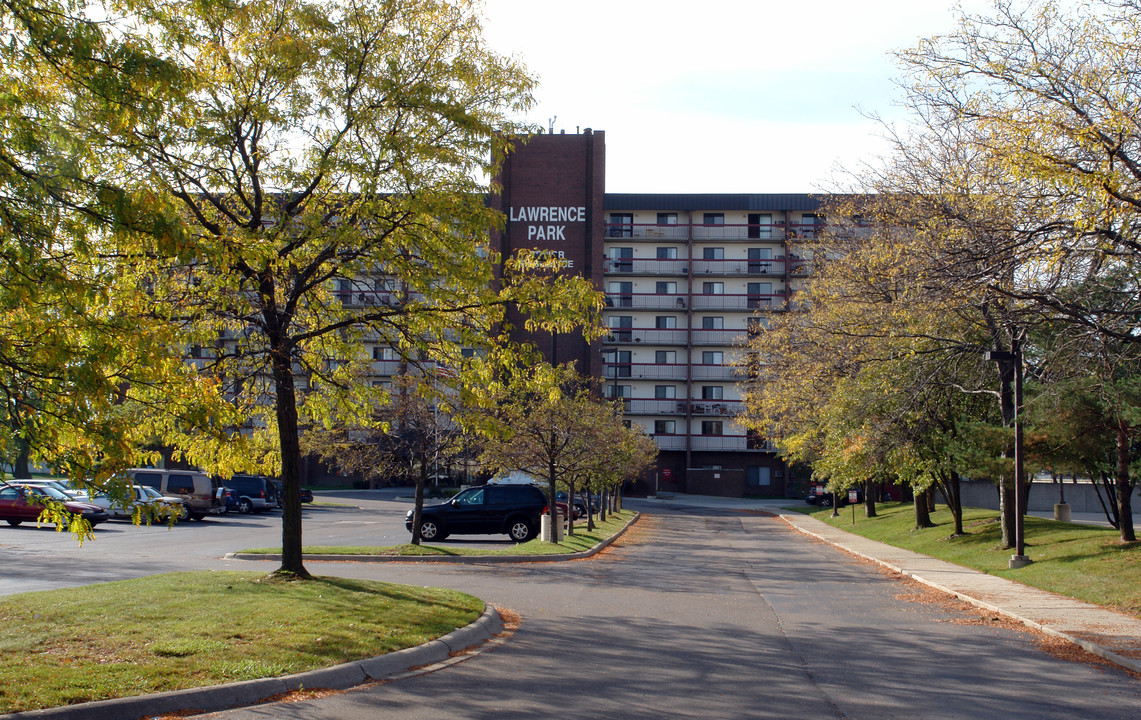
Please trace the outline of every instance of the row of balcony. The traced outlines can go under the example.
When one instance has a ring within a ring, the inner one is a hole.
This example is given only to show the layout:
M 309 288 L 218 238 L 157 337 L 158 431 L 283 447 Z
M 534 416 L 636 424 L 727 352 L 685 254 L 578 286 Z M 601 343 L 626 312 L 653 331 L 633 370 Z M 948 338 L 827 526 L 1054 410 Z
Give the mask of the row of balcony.
M 729 329 L 696 329 L 692 330 L 680 329 L 630 328 L 619 328 L 611 327 L 603 340 L 604 344 L 638 344 L 676 346 L 684 346 L 690 344 L 697 346 L 733 346 L 744 341 L 747 336 L 748 331 L 744 329 L 733 330 Z
M 676 380 L 683 381 L 688 379 L 704 381 L 715 380 L 733 381 L 738 380 L 741 369 L 735 366 L 718 364 L 666 363 L 604 363 L 602 370 L 602 378 L 609 380 Z
M 763 309 L 782 308 L 786 295 L 782 293 L 746 293 L 742 294 L 706 293 L 688 295 L 680 293 L 623 293 L 606 293 L 605 300 L 606 307 L 612 309 L 668 310 L 683 311 L 688 309 L 699 310 L 726 310 L 749 311 Z
M 754 451 L 775 452 L 775 446 L 770 442 L 747 435 L 695 435 L 673 434 L 653 434 L 656 445 L 660 450 L 669 451 L 683 451 L 687 449 L 694 451 L 720 451 L 724 452 L 735 451 L 739 452 Z
M 684 259 L 634 258 L 610 257 L 604 259 L 604 274 L 623 274 L 665 276 L 709 275 L 714 276 L 783 276 L 787 268 L 791 274 L 804 274 L 808 273 L 806 260 L 793 258 L 787 260 L 783 257 L 772 259 L 754 259 L 744 258 L 722 259 Z
M 721 417 L 732 418 L 737 416 L 744 410 L 741 401 L 734 400 L 632 398 L 623 398 L 625 415 L 636 416 L 702 416 L 716 418 Z
M 790 239 L 809 239 L 815 237 L 819 226 L 812 224 L 780 223 L 766 224 L 659 224 L 616 223 L 606 223 L 605 232 L 607 239 L 627 238 L 631 239 L 659 241 L 664 240 L 680 241 L 697 240 L 725 240 L 782 241 Z

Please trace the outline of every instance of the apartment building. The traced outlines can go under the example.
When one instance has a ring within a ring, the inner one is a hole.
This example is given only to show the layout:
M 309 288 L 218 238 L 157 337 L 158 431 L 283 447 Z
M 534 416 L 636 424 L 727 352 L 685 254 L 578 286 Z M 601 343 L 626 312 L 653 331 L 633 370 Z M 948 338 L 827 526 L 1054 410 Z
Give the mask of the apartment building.
M 784 311 L 804 269 L 796 255 L 797 241 L 812 236 L 817 227 L 819 203 L 805 194 L 605 194 L 605 134 L 588 129 L 579 135 L 535 135 L 510 154 L 499 179 L 503 190 L 490 201 L 508 218 L 506 229 L 497 235 L 498 249 L 505 254 L 524 248 L 547 251 L 564 260 L 562 272 L 588 276 L 606 295 L 605 321 L 610 334 L 591 344 L 579 337 L 530 337 L 554 362 L 576 361 L 582 371 L 603 378 L 605 395 L 624 399 L 626 419 L 653 436 L 660 450 L 658 468 L 643 484 L 646 490 L 739 496 L 744 494 L 782 496 L 791 490 L 787 469 L 767 440 L 753 435 L 738 421 L 742 406 L 741 377 L 735 363 L 750 332 L 762 327 L 772 314 Z

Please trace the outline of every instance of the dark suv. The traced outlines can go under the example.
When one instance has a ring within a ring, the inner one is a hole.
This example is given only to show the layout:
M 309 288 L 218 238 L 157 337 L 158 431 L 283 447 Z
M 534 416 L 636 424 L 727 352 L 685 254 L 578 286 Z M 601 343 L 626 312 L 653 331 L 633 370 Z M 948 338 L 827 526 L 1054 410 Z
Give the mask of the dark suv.
M 538 530 L 541 516 L 547 507 L 546 497 L 540 489 L 531 485 L 487 485 L 463 490 L 446 503 L 423 507 L 420 530 L 421 539 L 428 541 L 441 540 L 451 534 L 506 534 L 515 542 L 524 542 L 533 538 Z M 414 510 L 409 510 L 406 516 L 406 528 L 412 533 Z
M 264 476 L 243 474 L 235 474 L 225 484 L 227 490 L 232 491 L 237 497 L 238 510 L 243 513 L 259 512 L 277 507 L 278 503 L 276 487 L 273 482 Z

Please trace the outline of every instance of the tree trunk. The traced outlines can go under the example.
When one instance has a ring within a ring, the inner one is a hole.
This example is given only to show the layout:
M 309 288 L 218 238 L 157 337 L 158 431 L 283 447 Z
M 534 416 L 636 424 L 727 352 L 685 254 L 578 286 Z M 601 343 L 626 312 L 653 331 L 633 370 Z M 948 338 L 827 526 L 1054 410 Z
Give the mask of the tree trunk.
M 1116 484 L 1117 513 L 1120 524 L 1120 538 L 1122 542 L 1132 542 L 1136 540 L 1131 507 L 1131 498 L 1134 484 L 1130 478 L 1130 462 L 1131 438 L 1126 424 L 1122 421 L 1118 424 L 1117 443 Z
M 934 527 L 931 519 L 925 492 L 915 492 L 913 504 L 915 513 L 915 525 L 916 529 Z
M 575 489 L 575 484 L 570 479 L 566 479 L 568 501 L 567 502 L 567 537 L 574 535 L 574 511 Z
M 13 479 L 31 479 L 30 456 L 31 445 L 28 440 L 18 436 L 15 441 L 17 448 L 17 456 L 13 464 Z
M 1015 493 L 1012 481 L 1004 477 L 1000 481 L 999 489 L 1002 537 L 1002 548 L 1007 549 L 1015 548 L 1016 524 Z
M 1013 474 L 1009 477 L 1003 476 L 1000 480 L 1000 502 L 1002 537 L 1002 545 L 1004 549 L 1014 548 L 1016 535 L 1016 509 Z M 1000 405 L 1004 428 L 1015 428 L 1016 412 L 1014 386 L 1016 370 L 1014 363 L 1010 361 L 1000 361 L 998 365 L 1000 376 Z M 1014 458 L 1013 450 L 1008 444 L 1004 444 L 1003 458 Z
M 412 538 L 412 544 L 419 546 L 422 539 L 420 534 L 425 491 L 427 470 L 425 465 L 421 462 L 421 471 L 415 478 Z
M 864 482 L 865 512 L 865 516 L 871 518 L 877 516 L 875 493 L 875 484 L 873 480 L 869 479 Z
M 594 517 L 589 487 L 583 487 L 581 499 L 587 509 L 587 528 L 588 532 L 592 532 L 595 528 Z
M 300 494 L 300 473 L 301 457 L 295 387 L 289 348 L 283 342 L 277 342 L 272 357 L 272 364 L 276 395 L 276 412 L 281 458 L 281 479 L 283 487 L 282 564 L 278 572 L 305 578 L 311 577 L 303 565 L 302 550 L 302 524 Z
M 957 472 L 952 471 L 946 474 L 939 474 L 939 487 L 949 510 L 952 514 L 954 527 L 952 537 L 964 535 L 961 496 L 961 478 Z
M 605 522 L 607 518 L 609 495 L 609 487 L 603 487 L 600 493 L 600 517 L 599 515 L 600 522 Z
M 929 487 L 923 492 L 926 499 L 928 512 L 933 514 L 936 510 L 935 492 L 933 487 Z

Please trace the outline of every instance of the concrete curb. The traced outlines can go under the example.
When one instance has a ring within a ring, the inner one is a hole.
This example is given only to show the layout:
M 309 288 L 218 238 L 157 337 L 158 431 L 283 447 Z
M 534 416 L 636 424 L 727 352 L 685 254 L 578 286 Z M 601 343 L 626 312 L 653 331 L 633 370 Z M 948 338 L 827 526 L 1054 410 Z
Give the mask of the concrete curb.
M 780 513 L 779 518 L 796 531 L 827 543 L 859 557 L 873 562 L 925 585 L 958 598 L 972 605 L 1009 618 L 1051 636 L 1063 639 L 1077 645 L 1088 652 L 1133 672 L 1141 673 L 1141 661 L 1125 657 L 1089 640 L 1049 627 L 1010 609 L 981 599 L 961 589 L 955 589 L 925 577 L 920 574 L 859 550 L 801 526 L 791 520 L 788 514 Z M 844 530 L 827 526 L 831 530 L 851 535 Z M 852 535 L 868 542 L 874 542 L 860 536 Z M 981 573 L 987 577 L 996 577 Z
M 303 554 L 303 561 L 324 562 L 364 562 L 368 563 L 401 562 L 478 564 L 562 562 L 590 558 L 608 547 L 621 536 L 640 518 L 641 514 L 635 512 L 632 518 L 620 529 L 588 550 L 568 554 L 550 555 L 443 556 L 352 555 L 332 554 Z M 231 560 L 262 561 L 281 561 L 281 554 L 228 553 L 222 559 Z
M 344 690 L 364 683 L 379 681 L 422 669 L 449 660 L 466 649 L 479 645 L 503 631 L 503 621 L 495 607 L 487 605 L 481 616 L 470 624 L 422 645 L 367 659 L 277 678 L 268 678 L 204 687 L 85 703 L 67 706 L 0 715 L 0 720 L 120 720 L 192 710 L 203 713 L 257 704 L 277 695 L 299 690 L 329 689 Z

